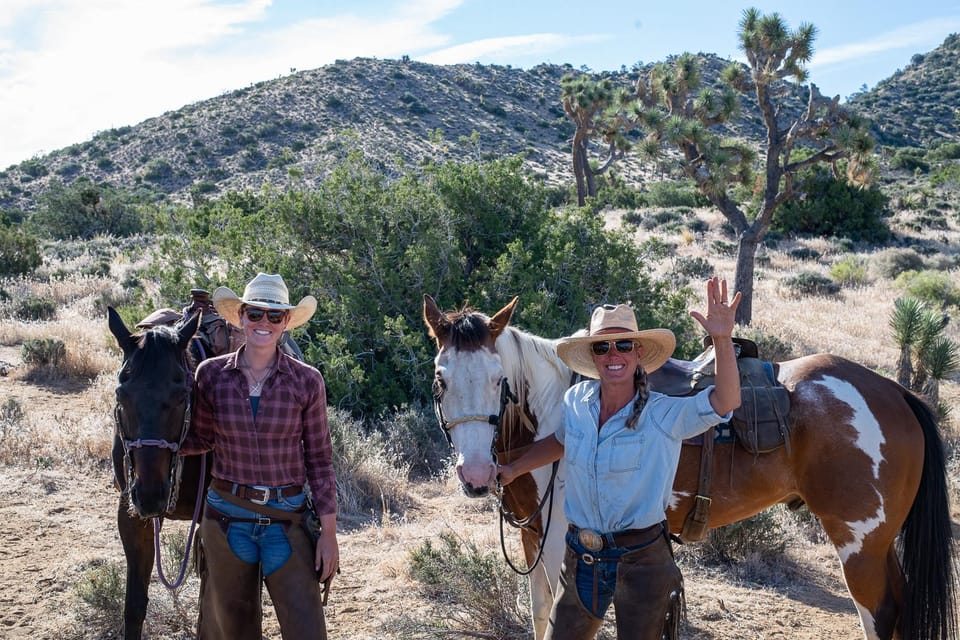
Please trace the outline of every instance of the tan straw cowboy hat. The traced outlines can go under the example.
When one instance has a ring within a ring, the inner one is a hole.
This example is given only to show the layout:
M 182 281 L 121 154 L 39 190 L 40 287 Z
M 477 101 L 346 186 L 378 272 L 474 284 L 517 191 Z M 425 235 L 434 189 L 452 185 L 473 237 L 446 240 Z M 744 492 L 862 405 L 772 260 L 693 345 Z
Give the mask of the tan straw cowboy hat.
M 663 365 L 672 354 L 676 343 L 674 334 L 668 329 L 659 329 L 639 330 L 634 311 L 627 304 L 599 306 L 593 311 L 587 335 L 567 337 L 560 340 L 557 349 L 559 357 L 573 370 L 582 375 L 596 379 L 600 377 L 591 351 L 591 343 L 606 341 L 630 340 L 640 343 L 642 350 L 639 363 L 646 372 L 651 372 Z M 618 329 L 622 331 L 597 335 L 599 331 Z
M 313 315 L 317 306 L 316 298 L 309 295 L 305 297 L 295 306 L 290 304 L 288 289 L 282 277 L 277 274 L 267 274 L 261 272 L 247 284 L 241 298 L 227 287 L 220 287 L 215 290 L 212 296 L 214 307 L 227 321 L 236 326 L 240 327 L 240 309 L 244 305 L 267 309 L 277 309 L 290 310 L 288 329 L 292 329 L 306 323 Z

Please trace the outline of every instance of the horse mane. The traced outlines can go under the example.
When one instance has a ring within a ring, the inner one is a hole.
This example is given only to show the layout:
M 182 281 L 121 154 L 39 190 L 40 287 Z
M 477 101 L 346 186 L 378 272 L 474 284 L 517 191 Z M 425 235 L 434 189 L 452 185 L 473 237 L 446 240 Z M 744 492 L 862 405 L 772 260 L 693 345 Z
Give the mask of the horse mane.
M 452 348 L 468 350 L 477 348 L 487 343 L 491 337 L 491 333 L 488 323 L 490 319 L 487 315 L 467 305 L 458 311 L 446 312 L 445 317 L 450 324 L 449 338 Z
M 128 360 L 124 363 L 124 367 L 129 375 L 134 376 L 138 375 L 146 363 L 153 363 L 156 358 L 155 354 L 170 351 L 176 354 L 179 340 L 179 334 L 173 327 L 158 325 L 131 335 L 131 339 L 136 342 L 137 348 Z M 188 371 L 193 371 L 196 367 L 188 348 L 184 356 Z
M 509 325 L 496 340 L 496 348 L 506 375 L 518 400 L 504 416 L 501 431 L 505 438 L 519 438 L 518 431 L 526 429 L 541 435 L 552 433 L 558 427 L 562 396 L 570 384 L 572 372 L 557 354 L 556 341 L 538 336 Z

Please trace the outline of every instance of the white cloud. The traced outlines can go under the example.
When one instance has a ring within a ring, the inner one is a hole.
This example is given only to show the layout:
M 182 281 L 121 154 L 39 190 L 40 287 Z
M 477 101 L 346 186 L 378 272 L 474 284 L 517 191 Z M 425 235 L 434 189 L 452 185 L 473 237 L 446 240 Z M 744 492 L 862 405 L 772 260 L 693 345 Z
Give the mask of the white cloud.
M 893 50 L 913 48 L 927 50 L 938 46 L 949 33 L 960 30 L 960 17 L 946 17 L 914 23 L 863 41 L 824 49 L 816 52 L 810 65 L 811 69 L 820 68 L 856 61 Z
M 557 50 L 581 44 L 587 44 L 606 40 L 607 36 L 597 35 L 578 36 L 572 37 L 564 34 L 543 33 L 506 37 L 481 39 L 420 55 L 417 59 L 428 63 L 441 65 L 463 63 L 470 63 L 481 60 L 496 62 L 505 62 L 518 56 L 542 56 Z

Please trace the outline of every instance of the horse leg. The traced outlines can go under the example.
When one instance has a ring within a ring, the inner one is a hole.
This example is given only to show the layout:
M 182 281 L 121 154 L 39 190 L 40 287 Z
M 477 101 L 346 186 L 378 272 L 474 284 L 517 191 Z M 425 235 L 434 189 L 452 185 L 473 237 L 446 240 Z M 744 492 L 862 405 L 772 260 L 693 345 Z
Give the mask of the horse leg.
M 531 603 L 531 612 L 536 640 L 543 640 L 553 602 L 553 590 L 544 562 L 541 561 L 529 575 L 529 580 Z M 524 528 L 521 532 L 521 540 L 528 568 L 536 560 L 538 547 L 540 543 L 540 538 L 538 534 Z
M 865 534 L 859 546 L 850 543 L 851 523 L 841 523 L 839 527 L 830 525 L 827 520 L 823 520 L 824 529 L 833 542 L 840 559 L 844 580 L 856 607 L 860 618 L 865 640 L 893 640 L 903 601 L 903 577 L 893 544 L 893 538 L 887 535 L 884 529 L 876 529 Z
M 126 576 L 126 586 L 123 617 L 123 640 L 140 640 L 148 603 L 148 588 L 154 561 L 152 538 L 152 529 L 149 521 L 130 515 L 125 498 L 121 499 L 118 511 L 118 530 L 121 540 L 127 565 Z

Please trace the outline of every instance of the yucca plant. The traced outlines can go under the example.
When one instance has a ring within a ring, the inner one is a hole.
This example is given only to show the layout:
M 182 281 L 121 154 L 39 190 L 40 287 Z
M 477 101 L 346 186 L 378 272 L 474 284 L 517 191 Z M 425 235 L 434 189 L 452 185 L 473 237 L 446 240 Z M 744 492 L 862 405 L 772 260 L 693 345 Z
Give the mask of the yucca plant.
M 922 314 L 926 307 L 924 303 L 914 298 L 897 298 L 894 303 L 894 309 L 889 320 L 889 325 L 892 331 L 894 340 L 900 351 L 897 363 L 897 381 L 903 386 L 909 388 L 911 379 L 913 375 L 912 358 L 912 347 L 919 334 Z
M 957 370 L 960 363 L 960 344 L 943 336 L 937 336 L 924 350 L 919 356 L 927 375 L 925 382 L 921 391 L 933 407 L 939 407 L 939 382 L 947 376 Z

